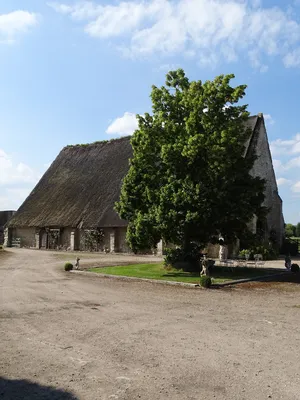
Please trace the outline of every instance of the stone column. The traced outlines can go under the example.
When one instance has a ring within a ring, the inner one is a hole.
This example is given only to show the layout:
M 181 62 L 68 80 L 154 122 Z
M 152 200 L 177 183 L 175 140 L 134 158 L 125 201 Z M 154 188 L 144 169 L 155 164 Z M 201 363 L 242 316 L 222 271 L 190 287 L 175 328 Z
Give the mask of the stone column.
M 116 239 L 115 236 L 115 231 L 114 231 L 110 233 L 110 252 L 113 253 L 115 252 Z
M 241 240 L 237 239 L 233 242 L 232 253 L 232 254 L 234 257 L 238 256 L 240 248 L 240 241 Z
M 35 247 L 36 249 L 40 249 L 40 235 L 41 234 L 37 233 L 35 235 Z
M 222 262 L 226 261 L 227 260 L 228 250 L 226 245 L 220 245 L 219 256 L 219 261 Z
M 156 255 L 161 257 L 163 254 L 163 242 L 161 239 L 160 241 L 157 245 L 157 250 Z
M 5 228 L 4 233 L 4 247 L 11 247 L 12 243 L 12 232 L 10 228 Z
M 257 230 L 257 224 L 258 218 L 255 214 L 251 222 L 250 223 L 250 229 L 253 234 L 256 234 Z
M 74 251 L 75 249 L 75 233 L 76 232 L 72 231 L 70 237 L 70 251 Z

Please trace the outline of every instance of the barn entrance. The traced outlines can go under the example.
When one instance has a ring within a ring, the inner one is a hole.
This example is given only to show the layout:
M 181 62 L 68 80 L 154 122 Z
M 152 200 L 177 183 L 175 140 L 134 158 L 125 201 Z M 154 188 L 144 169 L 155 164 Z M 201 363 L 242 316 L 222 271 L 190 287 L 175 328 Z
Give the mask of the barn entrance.
M 60 244 L 60 239 L 61 233 L 60 229 L 52 229 L 46 228 L 41 231 L 40 236 L 40 248 L 45 249 L 50 249 L 55 250 L 59 248 Z

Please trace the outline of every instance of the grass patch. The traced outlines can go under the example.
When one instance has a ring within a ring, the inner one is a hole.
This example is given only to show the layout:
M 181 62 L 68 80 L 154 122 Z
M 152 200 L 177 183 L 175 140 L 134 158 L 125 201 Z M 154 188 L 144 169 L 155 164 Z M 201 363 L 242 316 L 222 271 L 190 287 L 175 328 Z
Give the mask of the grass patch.
M 87 271 L 112 275 L 132 277 L 181 282 L 199 284 L 199 274 L 195 274 L 173 269 L 169 270 L 165 269 L 162 263 L 156 264 L 141 264 L 122 266 L 115 266 L 99 268 L 92 268 Z M 211 275 L 212 283 L 215 284 L 233 280 L 244 279 L 269 275 L 277 273 L 279 271 L 272 269 L 253 268 L 241 267 L 214 267 L 213 271 Z

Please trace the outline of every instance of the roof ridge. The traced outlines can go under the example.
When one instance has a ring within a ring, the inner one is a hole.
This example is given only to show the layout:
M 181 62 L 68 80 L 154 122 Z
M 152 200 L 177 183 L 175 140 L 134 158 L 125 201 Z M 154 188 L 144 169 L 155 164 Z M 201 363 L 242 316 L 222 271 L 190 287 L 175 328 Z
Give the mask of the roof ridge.
M 66 145 L 63 149 L 69 148 L 73 148 L 78 147 L 78 148 L 83 147 L 87 147 L 91 146 L 91 147 L 96 145 L 113 143 L 113 142 L 125 140 L 125 139 L 127 140 L 132 136 L 128 135 L 127 136 L 123 136 L 119 138 L 113 138 L 109 140 L 104 140 L 87 143 L 78 144 L 74 144 Z

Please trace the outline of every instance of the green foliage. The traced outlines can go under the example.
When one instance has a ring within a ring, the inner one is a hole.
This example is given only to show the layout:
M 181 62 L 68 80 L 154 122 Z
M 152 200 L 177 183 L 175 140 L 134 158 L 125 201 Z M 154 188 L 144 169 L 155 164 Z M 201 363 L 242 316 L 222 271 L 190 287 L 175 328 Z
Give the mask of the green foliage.
M 200 247 L 194 243 L 190 243 L 188 247 L 184 249 L 180 247 L 173 249 L 165 249 L 165 253 L 164 264 L 166 267 L 171 266 L 176 269 L 182 269 L 186 271 L 193 272 L 199 272 L 200 268 L 200 256 L 201 258 Z
M 294 264 L 291 265 L 291 272 L 294 273 L 299 273 L 300 267 L 299 269 L 299 265 L 294 263 Z
M 85 230 L 84 235 L 84 245 L 87 250 L 92 251 L 98 251 L 103 243 L 104 239 L 104 234 L 103 230 L 99 229 L 95 230 Z
M 277 233 L 278 232 L 274 229 L 273 228 L 270 232 L 269 237 L 269 241 L 272 247 L 279 247 Z
M 296 226 L 292 224 L 286 224 L 285 227 L 285 231 L 286 237 L 292 237 L 296 235 Z
M 73 268 L 73 264 L 69 262 L 66 262 L 64 266 L 65 271 L 71 271 Z
M 251 251 L 247 249 L 243 249 L 245 250 L 241 250 L 239 253 L 239 257 L 244 258 L 242 259 L 247 259 L 247 256 L 249 259 L 251 255 Z
M 292 239 L 286 238 L 283 242 L 280 250 L 281 254 L 289 254 L 292 256 L 297 256 L 300 251 L 300 249 L 298 249 L 298 243 L 296 242 Z
M 254 255 L 256 254 L 260 254 L 263 256 L 263 260 L 272 260 L 277 259 L 279 254 L 277 250 L 277 249 L 270 245 L 256 245 L 248 249 L 241 250 L 239 254 L 240 257 L 246 258 L 246 254 L 249 254 L 249 259 L 252 260 L 254 259 Z
M 205 275 L 202 275 L 200 278 L 200 285 L 201 287 L 210 288 L 212 283 L 211 278 Z
M 160 88 L 153 86 L 151 95 L 153 115 L 138 116 L 139 127 L 132 136 L 133 156 L 128 173 L 123 182 L 120 199 L 115 207 L 121 218 L 128 220 L 127 241 L 134 251 L 156 246 L 161 238 L 168 242 L 186 249 L 191 241 L 195 241 L 202 247 L 219 236 L 220 231 L 227 241 L 248 232 L 247 225 L 254 215 L 262 215 L 266 210 L 260 206 L 263 202 L 264 181 L 259 178 L 252 177 L 249 172 L 257 155 L 250 153 L 244 158 L 246 141 L 250 133 L 244 126 L 249 116 L 246 105 L 238 105 L 245 94 L 246 85 L 234 87 L 229 85 L 234 75 L 218 76 L 212 81 L 189 81 L 183 70 L 168 72 L 166 79 L 166 85 Z
M 66 148 L 71 148 L 82 147 L 82 148 L 86 147 L 90 147 L 94 145 L 100 144 L 104 144 L 113 142 L 117 140 L 120 140 L 120 138 L 113 138 L 109 140 L 94 141 L 96 142 L 90 143 L 80 143 L 72 145 L 67 145 Z
M 296 226 L 296 236 L 299 237 L 300 237 L 300 221 Z

